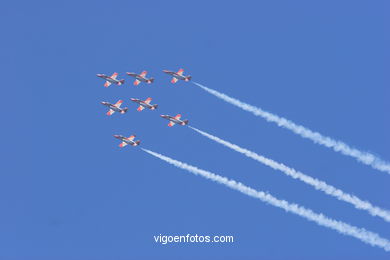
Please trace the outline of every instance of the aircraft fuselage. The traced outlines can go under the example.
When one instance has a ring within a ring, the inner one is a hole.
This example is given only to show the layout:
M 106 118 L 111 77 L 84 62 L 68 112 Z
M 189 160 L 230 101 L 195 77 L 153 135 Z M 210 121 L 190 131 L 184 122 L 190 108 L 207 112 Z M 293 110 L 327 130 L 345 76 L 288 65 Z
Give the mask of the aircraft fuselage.
M 178 119 L 175 118 L 171 116 L 162 115 L 160 116 L 176 124 L 182 125 L 186 125 L 187 123 L 185 121 Z
M 138 144 L 137 142 L 132 140 L 128 140 L 126 137 L 119 135 L 114 135 L 114 137 L 128 144 L 133 146 L 137 146 Z
M 154 80 L 151 78 L 147 78 L 143 76 L 142 76 L 139 74 L 127 72 L 128 75 L 131 76 L 140 81 L 148 83 L 150 83 Z
M 116 107 L 116 106 L 110 103 L 106 102 L 101 102 L 103 105 L 108 107 L 113 110 L 117 112 L 121 112 L 125 110 L 124 109 Z
M 131 98 L 132 101 L 137 103 L 141 106 L 145 108 L 147 108 L 153 110 L 157 108 L 157 105 L 153 105 L 146 103 L 142 100 Z
M 98 77 L 102 78 L 111 83 L 117 84 L 121 84 L 122 83 L 121 81 L 116 79 L 112 79 L 112 78 L 108 76 L 103 74 L 99 74 Z

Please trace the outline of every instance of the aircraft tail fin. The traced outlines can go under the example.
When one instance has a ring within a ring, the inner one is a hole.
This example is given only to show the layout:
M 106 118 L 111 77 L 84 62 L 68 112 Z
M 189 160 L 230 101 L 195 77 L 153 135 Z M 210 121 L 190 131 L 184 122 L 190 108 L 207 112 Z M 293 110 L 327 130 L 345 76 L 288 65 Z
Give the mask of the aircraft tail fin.
M 189 121 L 190 120 L 185 120 L 183 121 L 184 125 L 188 125 Z
M 132 145 L 134 146 L 137 146 L 142 142 L 139 140 L 138 141 L 134 141 L 136 142 Z
M 126 107 L 122 109 L 121 114 L 123 114 L 127 112 L 128 111 L 128 107 Z
M 192 79 L 192 75 L 191 77 L 190 75 L 186 77 L 185 81 L 190 81 Z
M 158 104 L 156 104 L 152 106 L 152 110 L 154 110 L 158 108 Z
M 149 83 L 153 83 L 154 82 L 154 78 L 150 78 L 148 82 Z
M 124 84 L 125 80 L 123 79 L 121 80 L 120 80 L 118 85 L 120 85 Z

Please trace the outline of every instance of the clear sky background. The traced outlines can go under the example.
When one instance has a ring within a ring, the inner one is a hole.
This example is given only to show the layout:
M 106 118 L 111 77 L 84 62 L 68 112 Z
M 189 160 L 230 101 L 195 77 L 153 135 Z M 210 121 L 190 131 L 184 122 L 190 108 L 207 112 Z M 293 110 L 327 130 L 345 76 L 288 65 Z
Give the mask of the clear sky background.
M 239 181 L 259 190 L 268 191 L 276 197 L 300 204 L 329 216 L 378 233 L 390 239 L 390 224 L 352 207 L 209 140 L 186 127 L 177 126 L 170 128 L 159 115 L 181 113 L 193 126 L 269 157 L 390 210 L 390 176 L 304 139 L 213 97 L 191 83 L 179 82 L 172 86 L 169 76 L 162 73 L 163 69 L 178 70 L 181 66 L 197 82 L 282 116 L 327 135 L 390 160 L 389 88 L 389 36 L 388 1 L 301 1 L 294 1 L 43 1 L 7 1 L 2 3 L 0 57 L 2 100 L 0 199 L 0 259 L 201 259 L 314 259 L 389 259 L 389 253 L 346 236 L 169 165 L 133 147 L 119 148 L 112 134 L 135 135 L 141 139 L 143 147 Z M 234 244 L 178 244 L 162 245 L 154 242 L 153 235 L 234 235 Z M 156 79 L 154 84 L 134 87 L 126 71 L 140 72 L 145 69 Z M 129 109 L 128 114 L 108 116 L 100 101 L 115 102 L 121 98 Z M 96 73 L 110 74 L 117 71 L 126 81 L 126 85 L 103 88 L 104 81 L 96 77 Z M 158 110 L 137 112 L 131 97 L 144 99 L 151 96 L 159 106 Z

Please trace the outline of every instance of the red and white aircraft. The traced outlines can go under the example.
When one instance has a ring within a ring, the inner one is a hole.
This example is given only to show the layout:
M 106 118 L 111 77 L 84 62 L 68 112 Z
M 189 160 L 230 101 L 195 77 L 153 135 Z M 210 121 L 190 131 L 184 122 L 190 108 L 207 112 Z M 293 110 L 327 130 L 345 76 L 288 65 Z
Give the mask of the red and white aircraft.
M 175 72 L 167 70 L 163 70 L 163 72 L 168 74 L 172 76 L 173 76 L 171 83 L 175 83 L 179 80 L 190 81 L 192 77 L 190 75 L 186 76 L 183 75 L 184 70 L 180 68 L 178 72 Z
M 130 98 L 131 100 L 132 101 L 139 104 L 140 105 L 137 110 L 140 111 L 145 110 L 143 109 L 147 108 L 151 110 L 153 110 L 157 109 L 158 105 L 157 104 L 151 105 L 150 103 L 152 99 L 153 98 L 148 97 L 145 101 L 134 98 Z
M 181 120 L 180 117 L 181 119 L 181 114 L 178 114 L 174 117 L 167 115 L 161 115 L 161 117 L 170 121 L 168 125 L 170 127 L 171 127 L 176 124 L 183 125 L 183 126 L 188 124 L 190 122 L 187 120 Z
M 116 112 L 120 112 L 122 114 L 126 113 L 128 109 L 127 107 L 123 108 L 120 108 L 120 107 L 123 102 L 121 99 L 114 104 L 112 104 L 108 102 L 101 102 L 101 104 L 110 108 L 108 112 L 107 113 L 108 116 L 110 116 L 114 113 Z
M 138 146 L 140 144 L 140 140 L 134 141 L 135 135 L 132 135 L 129 137 L 128 138 L 120 135 L 114 135 L 114 137 L 122 141 L 119 145 L 119 147 L 123 147 L 129 144 L 130 145 L 134 146 Z
M 124 79 L 120 80 L 117 80 L 118 73 L 116 72 L 111 75 L 113 76 L 108 76 L 104 74 L 97 74 L 97 76 L 106 80 L 104 87 L 108 87 L 113 83 L 119 85 L 121 85 L 125 83 Z
M 135 87 L 136 86 L 140 84 L 141 80 L 143 82 L 149 83 L 147 84 L 153 83 L 154 79 L 155 78 L 146 78 L 147 71 L 144 71 L 140 74 L 139 74 L 131 72 L 126 72 L 127 75 L 137 78 L 136 79 L 134 82 Z

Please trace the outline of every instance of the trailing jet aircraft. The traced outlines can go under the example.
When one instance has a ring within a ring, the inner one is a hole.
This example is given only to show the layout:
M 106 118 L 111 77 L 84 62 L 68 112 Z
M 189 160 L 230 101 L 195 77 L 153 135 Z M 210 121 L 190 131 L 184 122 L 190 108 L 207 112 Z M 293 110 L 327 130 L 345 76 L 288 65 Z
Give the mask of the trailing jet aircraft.
M 190 81 L 192 77 L 190 75 L 186 76 L 183 75 L 184 70 L 180 68 L 178 72 L 175 72 L 167 70 L 163 70 L 163 72 L 172 76 L 173 76 L 171 83 L 175 83 L 179 80 Z
M 137 78 L 136 79 L 134 82 L 135 87 L 136 86 L 140 84 L 140 82 L 145 82 L 149 84 L 154 82 L 154 78 L 146 78 L 147 71 L 144 71 L 140 74 L 139 74 L 131 72 L 126 72 L 127 75 Z
M 128 109 L 127 107 L 123 108 L 120 108 L 120 107 L 123 102 L 121 99 L 114 104 L 112 104 L 108 102 L 101 102 L 101 104 L 110 108 L 108 112 L 107 113 L 108 116 L 110 116 L 115 112 L 120 112 L 122 114 L 126 113 Z
M 114 137 L 122 141 L 123 142 L 119 144 L 119 147 L 123 147 L 129 144 L 130 145 L 134 146 L 138 146 L 140 144 L 140 140 L 134 141 L 135 135 L 133 135 L 129 137 L 128 138 L 120 135 L 114 135 Z
M 140 105 L 137 110 L 140 111 L 141 111 L 146 108 L 151 109 L 149 110 L 153 110 L 157 109 L 158 105 L 157 104 L 151 105 L 150 103 L 152 99 L 152 98 L 148 97 L 145 101 L 134 98 L 130 98 L 131 100 L 132 101 L 139 104 Z
M 124 79 L 120 80 L 117 80 L 118 73 L 114 72 L 110 77 L 104 74 L 97 74 L 97 76 L 106 80 L 104 87 L 108 87 L 113 83 L 119 85 L 121 85 L 125 83 Z
M 174 117 L 167 115 L 161 115 L 161 117 L 170 121 L 168 125 L 170 127 L 171 127 L 176 124 L 183 125 L 183 126 L 188 124 L 190 122 L 187 120 L 181 120 L 180 117 L 181 119 L 181 114 L 178 114 Z

